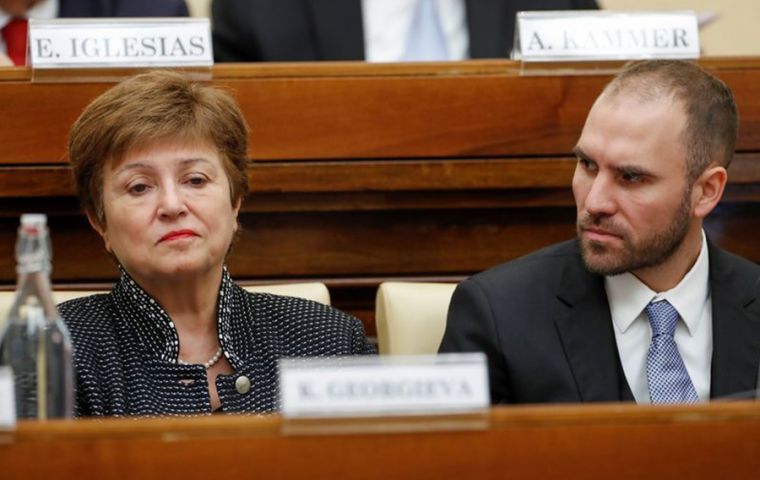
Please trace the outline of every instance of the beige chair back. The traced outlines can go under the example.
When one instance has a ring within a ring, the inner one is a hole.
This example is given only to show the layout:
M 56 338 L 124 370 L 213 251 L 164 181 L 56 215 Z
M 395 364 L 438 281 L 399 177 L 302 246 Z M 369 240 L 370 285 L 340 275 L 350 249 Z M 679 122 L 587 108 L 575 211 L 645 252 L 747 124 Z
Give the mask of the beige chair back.
M 83 290 L 79 291 L 54 291 L 53 295 L 55 303 L 61 303 L 73 299 L 98 293 L 103 293 L 106 291 L 96 290 Z M 0 327 L 4 324 L 8 313 L 13 303 L 15 296 L 15 291 L 2 291 L 0 294 Z
M 277 295 L 296 297 L 310 300 L 327 305 L 331 304 L 330 294 L 325 284 L 320 282 L 305 282 L 303 283 L 291 283 L 266 285 L 244 286 L 245 289 L 250 292 L 269 293 Z
M 415 354 L 432 354 L 437 352 L 444 333 L 449 304 L 456 284 L 434 283 L 384 282 L 379 287 L 376 299 L 376 323 L 379 353 L 392 355 Z
M 298 283 L 267 285 L 246 286 L 245 289 L 252 292 L 261 292 L 287 296 L 299 297 L 315 301 L 326 305 L 330 305 L 330 297 L 329 292 L 324 283 L 316 282 L 308 282 L 304 283 Z M 54 291 L 54 300 L 58 303 L 81 297 L 98 293 L 105 293 L 105 291 L 99 290 L 88 290 L 86 291 Z M 15 291 L 0 291 L 0 327 L 4 324 L 7 315 L 12 305 L 15 295 Z

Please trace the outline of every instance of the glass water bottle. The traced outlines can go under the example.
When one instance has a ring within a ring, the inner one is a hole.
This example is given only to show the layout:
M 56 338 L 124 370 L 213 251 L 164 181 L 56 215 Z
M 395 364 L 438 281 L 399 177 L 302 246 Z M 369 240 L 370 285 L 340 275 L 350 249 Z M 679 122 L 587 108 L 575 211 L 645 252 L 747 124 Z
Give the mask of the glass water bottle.
M 21 219 L 16 248 L 17 270 L 18 278 L 15 299 L 5 321 L 0 342 L 0 366 L 11 366 L 15 384 L 16 417 L 20 419 L 70 418 L 73 414 L 74 378 L 71 340 L 68 332 L 56 308 L 51 289 L 50 278 L 52 251 L 48 233 L 46 216 L 38 214 L 24 214 Z

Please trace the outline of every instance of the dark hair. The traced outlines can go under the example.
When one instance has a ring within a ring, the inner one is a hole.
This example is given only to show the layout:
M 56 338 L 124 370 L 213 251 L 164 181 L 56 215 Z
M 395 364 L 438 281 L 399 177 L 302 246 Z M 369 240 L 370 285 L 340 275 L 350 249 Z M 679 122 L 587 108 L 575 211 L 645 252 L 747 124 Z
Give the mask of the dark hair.
M 205 144 L 215 148 L 220 157 L 230 185 L 231 199 L 233 206 L 248 193 L 247 169 L 248 165 L 247 151 L 248 129 L 242 113 L 231 95 L 217 88 L 191 80 L 181 73 L 169 71 L 154 71 L 134 76 L 121 82 L 92 101 L 73 125 L 69 137 L 68 152 L 80 201 L 85 212 L 101 225 L 105 225 L 103 202 L 103 170 L 108 161 L 117 162 L 132 150 L 146 147 L 161 141 L 182 141 Z
M 653 100 L 671 95 L 682 103 L 687 119 L 686 127 L 683 133 L 688 154 L 687 161 L 687 176 L 692 183 L 712 162 L 728 168 L 734 154 L 738 125 L 738 117 L 736 105 L 731 91 L 724 82 L 692 62 L 676 60 L 647 60 L 629 63 L 610 83 L 605 89 L 604 94 L 613 95 L 623 92 L 636 94 L 648 100 Z

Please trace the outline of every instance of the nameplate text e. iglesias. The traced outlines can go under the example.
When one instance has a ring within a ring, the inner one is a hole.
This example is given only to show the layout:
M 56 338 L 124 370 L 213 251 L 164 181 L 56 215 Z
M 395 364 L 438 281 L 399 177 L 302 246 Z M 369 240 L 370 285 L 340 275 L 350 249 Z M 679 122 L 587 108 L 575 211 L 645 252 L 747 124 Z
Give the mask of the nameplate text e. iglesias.
M 38 58 L 50 59 L 65 56 L 73 59 L 84 58 L 95 58 L 146 57 L 150 58 L 163 57 L 191 57 L 202 58 L 206 53 L 207 47 L 200 36 L 193 36 L 188 38 L 159 36 L 149 36 L 145 37 L 103 38 L 94 37 L 69 38 L 68 45 L 55 45 L 51 38 L 36 38 L 32 45 Z M 66 52 L 61 52 L 60 48 L 67 48 Z
M 185 66 L 189 67 L 210 66 L 214 63 L 208 19 L 99 19 L 95 20 L 79 19 L 75 20 L 57 19 L 58 20 L 30 21 L 30 52 L 33 68 L 84 68 Z

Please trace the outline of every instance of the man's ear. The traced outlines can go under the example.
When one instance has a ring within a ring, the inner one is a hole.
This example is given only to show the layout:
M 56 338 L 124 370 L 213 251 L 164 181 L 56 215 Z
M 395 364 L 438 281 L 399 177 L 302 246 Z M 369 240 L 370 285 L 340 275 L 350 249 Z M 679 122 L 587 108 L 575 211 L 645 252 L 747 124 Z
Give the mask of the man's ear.
M 692 206 L 694 215 L 701 219 L 705 218 L 717 205 L 721 199 L 727 182 L 727 172 L 724 167 L 713 164 L 702 173 L 695 182 L 692 192 Z
M 91 226 L 103 239 L 105 248 L 108 253 L 113 253 L 111 247 L 110 243 L 108 239 L 107 231 L 104 225 L 102 227 L 98 220 L 94 217 L 92 213 L 88 212 L 87 215 L 88 221 Z

